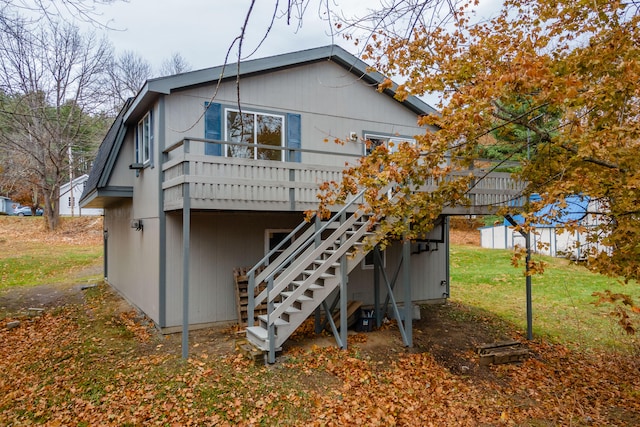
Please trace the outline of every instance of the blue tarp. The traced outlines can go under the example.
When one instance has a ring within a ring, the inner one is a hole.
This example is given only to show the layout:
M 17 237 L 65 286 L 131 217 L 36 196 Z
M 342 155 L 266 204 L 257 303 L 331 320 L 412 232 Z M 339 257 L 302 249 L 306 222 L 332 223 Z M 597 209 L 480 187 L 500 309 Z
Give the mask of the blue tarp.
M 560 208 L 558 203 L 547 205 L 533 215 L 537 217 L 543 217 L 550 223 L 538 223 L 534 224 L 537 228 L 554 227 L 569 223 L 581 221 L 585 216 L 587 212 L 589 201 L 589 196 L 569 196 L 565 198 L 566 205 L 564 208 Z M 542 198 L 537 194 L 530 195 L 530 201 L 537 202 Z M 519 224 L 524 222 L 524 218 L 520 215 L 514 215 L 513 218 Z M 557 212 L 553 218 L 548 218 L 549 213 L 555 210 Z M 505 226 L 512 226 L 505 218 L 504 223 Z

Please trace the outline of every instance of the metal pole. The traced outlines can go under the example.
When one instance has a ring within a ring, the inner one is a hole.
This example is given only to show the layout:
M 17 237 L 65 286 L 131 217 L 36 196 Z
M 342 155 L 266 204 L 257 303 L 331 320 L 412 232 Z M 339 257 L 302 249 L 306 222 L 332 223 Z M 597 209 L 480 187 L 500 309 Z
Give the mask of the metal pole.
M 527 233 L 525 237 L 526 247 L 527 252 L 526 259 L 526 265 L 525 269 L 526 275 L 526 305 L 527 327 L 527 340 L 533 340 L 532 325 L 532 287 L 530 271 L 531 250 L 530 245 L 530 233 Z
M 382 321 L 381 311 L 380 306 L 380 276 L 381 260 L 380 249 L 378 245 L 373 248 L 374 268 L 374 310 L 376 321 L 376 327 L 380 328 Z
M 410 269 L 410 246 L 411 244 L 409 240 L 405 238 L 403 245 L 403 275 L 404 297 L 405 311 L 404 315 L 405 319 L 405 332 L 407 339 L 406 345 L 409 347 L 413 347 L 412 336 L 412 299 L 411 292 Z
M 187 360 L 189 351 L 188 337 L 189 325 L 189 268 L 190 246 L 190 195 L 189 182 L 183 185 L 183 316 L 182 339 L 182 358 Z M 185 153 L 189 153 L 189 144 L 186 140 L 184 148 Z M 185 164 L 185 176 L 189 173 L 189 163 Z
M 533 340 L 532 325 L 532 291 L 530 269 L 531 252 L 530 241 L 530 233 L 526 233 L 520 230 L 520 234 L 525 238 L 526 252 L 526 264 L 525 268 L 526 280 L 526 306 L 527 328 L 527 340 Z M 509 215 L 505 215 L 505 219 L 514 227 L 518 225 L 514 219 Z

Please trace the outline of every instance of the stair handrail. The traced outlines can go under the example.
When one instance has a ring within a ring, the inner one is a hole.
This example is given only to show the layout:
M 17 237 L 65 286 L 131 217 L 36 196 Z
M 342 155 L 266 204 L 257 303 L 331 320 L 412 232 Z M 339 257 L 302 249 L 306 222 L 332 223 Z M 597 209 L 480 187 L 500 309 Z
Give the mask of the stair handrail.
M 287 258 L 282 264 L 287 265 L 301 253 L 303 248 L 305 248 L 311 243 L 315 243 L 316 237 L 320 235 L 328 228 L 330 224 L 336 222 L 336 219 L 341 217 L 341 215 L 347 211 L 358 199 L 364 195 L 366 188 L 357 193 L 351 201 L 344 205 L 342 209 L 337 213 L 335 214 L 318 229 L 317 229 L 315 233 L 300 244 L 296 250 L 292 253 Z M 264 281 L 269 281 L 278 271 L 274 271 L 264 278 Z
M 300 244 L 296 250 L 289 255 L 282 265 L 288 265 L 304 250 L 312 243 L 315 243 L 317 236 L 319 236 L 332 224 L 340 221 L 340 219 L 347 211 L 352 206 L 362 198 L 367 190 L 366 187 L 359 192 L 335 214 L 327 221 L 311 236 L 307 240 Z M 259 295 L 255 297 L 255 303 L 258 304 L 265 300 L 271 291 L 268 285 L 267 289 L 263 290 Z M 267 284 L 272 283 L 275 275 L 280 270 L 275 270 L 263 279 Z M 379 193 L 379 197 L 387 193 L 387 191 L 393 187 L 393 184 L 387 184 Z
M 282 248 L 287 241 L 291 241 L 299 231 L 303 229 L 305 225 L 309 225 L 309 222 L 305 220 L 293 230 L 284 238 L 247 272 L 248 280 L 248 294 L 247 317 L 248 324 L 253 321 L 255 309 L 255 305 L 256 271 L 263 266 L 267 267 L 269 264 L 269 260 L 278 250 Z M 305 239 L 299 239 L 302 241 L 296 244 L 299 245 L 303 243 Z M 258 283 L 262 282 L 265 279 L 260 279 Z M 264 270 L 261 274 L 266 272 L 268 270 Z M 281 265 L 285 263 L 284 262 L 279 264 Z

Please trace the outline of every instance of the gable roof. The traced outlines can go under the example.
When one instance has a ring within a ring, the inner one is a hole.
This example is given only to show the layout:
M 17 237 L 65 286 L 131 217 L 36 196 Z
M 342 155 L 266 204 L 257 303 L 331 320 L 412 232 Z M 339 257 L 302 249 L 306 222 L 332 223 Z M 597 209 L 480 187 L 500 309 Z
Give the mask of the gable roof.
M 219 79 L 226 80 L 268 73 L 278 70 L 301 66 L 306 64 L 323 61 L 330 61 L 342 67 L 359 78 L 364 82 L 376 86 L 385 81 L 386 77 L 376 71 L 370 71 L 367 64 L 339 46 L 335 45 L 326 46 L 299 51 L 263 58 L 233 63 L 175 75 L 148 80 L 137 95 L 125 117 L 125 123 L 131 116 L 136 117 L 146 110 L 159 94 L 169 94 L 174 91 L 210 83 Z M 414 96 L 410 96 L 401 104 L 418 115 L 437 114 L 435 109 L 420 99 Z M 393 84 L 392 88 L 384 90 L 383 93 L 393 98 L 397 85 Z
M 85 188 L 79 202 L 81 207 L 84 207 L 99 196 L 98 189 L 106 187 L 112 167 L 120 150 L 126 131 L 123 120 L 125 114 L 132 102 L 134 98 L 129 98 L 124 105 L 108 131 L 99 148 L 88 178 L 86 184 Z M 126 192 L 126 189 L 120 189 Z
M 175 91 L 212 83 L 219 79 L 226 80 L 268 73 L 283 69 L 291 68 L 322 61 L 330 61 L 344 68 L 366 83 L 375 86 L 387 80 L 381 73 L 370 71 L 367 64 L 337 45 L 321 47 L 268 57 L 213 67 L 175 75 L 147 80 L 136 96 L 127 100 L 105 137 L 100 147 L 80 201 L 80 207 L 93 207 L 90 203 L 101 197 L 132 197 L 131 187 L 106 188 L 113 167 L 126 133 L 126 125 L 129 120 L 136 121 L 136 118 L 146 112 L 159 96 L 170 94 Z M 399 103 L 418 115 L 438 114 L 435 109 L 414 95 Z M 386 89 L 382 92 L 393 99 L 397 85 L 393 84 L 390 89 Z

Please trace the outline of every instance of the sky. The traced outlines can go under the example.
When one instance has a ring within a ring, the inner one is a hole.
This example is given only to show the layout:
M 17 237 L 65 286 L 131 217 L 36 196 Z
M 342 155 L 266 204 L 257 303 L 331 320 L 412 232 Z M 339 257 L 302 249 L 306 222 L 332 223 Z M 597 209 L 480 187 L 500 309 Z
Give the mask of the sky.
M 109 19 L 109 26 L 119 29 L 106 32 L 118 52 L 125 50 L 134 51 L 149 61 L 156 71 L 161 63 L 175 52 L 179 52 L 194 70 L 222 64 L 229 46 L 239 34 L 250 4 L 250 0 L 163 0 L 130 0 L 126 3 L 118 2 L 103 8 L 103 19 Z M 347 43 L 340 39 L 333 40 L 329 34 L 329 24 L 318 16 L 318 2 L 312 2 L 304 16 L 302 28 L 297 29 L 297 22 L 287 26 L 285 18 L 276 20 L 273 30 L 253 58 L 263 57 L 336 43 L 355 54 L 355 50 Z M 244 42 L 243 53 L 249 54 L 257 46 L 269 23 L 274 1 L 259 0 L 248 26 L 248 39 Z M 343 0 L 342 3 L 350 3 L 352 8 L 356 5 L 373 4 L 372 0 Z M 231 60 L 236 61 L 235 53 Z M 365 5 L 361 10 L 367 10 Z
M 117 0 L 110 5 L 102 7 L 99 20 L 114 29 L 104 32 L 113 44 L 117 54 L 128 50 L 137 53 L 151 64 L 155 75 L 159 75 L 161 63 L 177 51 L 194 70 L 221 65 L 234 39 L 240 34 L 251 0 Z M 288 26 L 285 18 L 277 19 L 268 37 L 251 58 L 257 58 L 323 46 L 335 43 L 357 56 L 359 50 L 340 36 L 332 38 L 328 21 L 322 19 L 319 12 L 320 0 L 311 0 L 304 14 L 301 29 L 295 19 Z M 248 36 L 243 45 L 243 55 L 249 55 L 257 47 L 269 24 L 273 11 L 275 0 L 258 0 L 248 25 Z M 332 8 L 340 9 L 349 17 L 360 16 L 380 4 L 380 0 L 327 0 Z M 497 9 L 502 0 L 482 0 L 478 12 L 478 16 L 487 17 Z M 433 105 L 437 102 L 435 96 L 424 100 Z M 236 61 L 236 48 L 228 60 Z M 281 9 L 288 1 L 280 1 Z
M 195 70 L 222 64 L 227 50 L 235 37 L 239 34 L 251 0 L 130 0 L 115 2 L 109 6 L 103 7 L 101 20 L 117 30 L 105 32 L 118 52 L 126 50 L 134 51 L 149 61 L 154 68 L 158 69 L 163 61 L 175 52 L 179 52 Z M 311 0 L 304 15 L 302 28 L 297 28 L 297 21 L 288 26 L 285 19 L 278 19 L 268 38 L 253 57 L 264 57 L 336 43 L 352 53 L 358 53 L 353 45 L 339 37 L 332 39 L 328 22 L 321 19 L 318 10 L 321 0 Z M 244 44 L 243 53 L 249 53 L 254 49 L 265 32 L 273 11 L 274 0 L 258 0 L 249 25 L 248 38 Z M 341 9 L 349 16 L 360 15 L 379 4 L 381 0 L 328 0 L 332 8 Z M 482 0 L 479 13 L 485 14 L 494 9 L 499 0 Z M 281 8 L 288 2 L 280 0 Z

